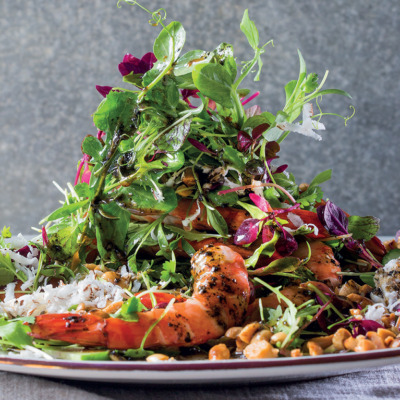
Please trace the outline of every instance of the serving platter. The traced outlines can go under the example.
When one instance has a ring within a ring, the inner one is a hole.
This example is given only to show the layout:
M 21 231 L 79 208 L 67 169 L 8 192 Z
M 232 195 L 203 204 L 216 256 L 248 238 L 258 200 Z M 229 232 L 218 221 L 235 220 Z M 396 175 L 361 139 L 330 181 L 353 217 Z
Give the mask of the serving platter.
M 52 378 L 86 381 L 173 385 L 180 384 L 227 384 L 259 382 L 266 383 L 313 379 L 344 374 L 372 368 L 377 368 L 400 363 L 400 348 L 392 349 L 377 350 L 363 353 L 347 353 L 309 357 L 251 360 L 195 361 L 172 361 L 156 363 L 151 363 L 143 361 L 125 362 L 46 360 L 4 357 L 0 357 L 0 370 L 10 372 Z

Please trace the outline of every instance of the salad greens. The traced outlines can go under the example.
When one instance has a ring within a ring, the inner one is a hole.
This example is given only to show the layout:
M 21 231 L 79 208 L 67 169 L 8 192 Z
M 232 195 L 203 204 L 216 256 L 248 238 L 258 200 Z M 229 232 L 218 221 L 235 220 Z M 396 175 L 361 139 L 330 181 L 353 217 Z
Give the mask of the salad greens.
M 262 78 L 262 56 L 274 41 L 261 42 L 257 28 L 245 9 L 240 27 L 254 53 L 253 59 L 240 61 L 235 57 L 231 43 L 222 43 L 214 49 L 197 49 L 184 52 L 185 30 L 179 21 L 167 23 L 165 9 L 150 11 L 134 0 L 124 1 L 150 14 L 150 24 L 161 28 L 151 51 L 139 58 L 127 53 L 118 67 L 124 87 L 96 86 L 98 92 L 104 97 L 92 117 L 98 133 L 84 137 L 75 184 L 59 190 L 64 194 L 64 204 L 41 221 L 43 243 L 32 243 L 41 252 L 32 291 L 51 279 L 67 282 L 86 276 L 93 265 L 103 271 L 118 271 L 126 265 L 132 273 L 134 282 L 151 294 L 152 305 L 157 304 L 153 292 L 168 290 L 190 295 L 193 279 L 190 274 L 190 258 L 201 241 L 225 242 L 246 254 L 245 261 L 258 298 L 274 293 L 281 304 L 278 308 L 260 307 L 261 320 L 275 332 L 285 332 L 286 338 L 279 346 L 284 352 L 304 343 L 305 328 L 318 320 L 321 327 L 323 315 L 331 322 L 334 314 L 343 321 L 345 317 L 333 304 L 335 295 L 326 293 L 309 282 L 315 280 L 314 272 L 306 267 L 312 253 L 308 241 L 323 238 L 341 258 L 356 262 L 360 258 L 376 269 L 381 263 L 366 246 L 366 242 L 373 239 L 379 228 L 379 220 L 373 217 L 350 216 L 330 201 L 325 202 L 320 185 L 331 178 L 331 170 L 321 172 L 307 185 L 298 185 L 286 165 L 275 165 L 282 141 L 295 132 L 321 141 L 318 131 L 326 129 L 321 119 L 325 114 L 317 102 L 323 96 L 333 94 L 351 98 L 347 92 L 337 89 L 324 89 L 329 71 L 320 80 L 316 73 L 308 72 L 305 61 L 299 50 L 299 76 L 285 85 L 286 102 L 278 112 L 264 111 L 257 105 L 244 107 L 260 94 L 252 94 L 242 85 L 253 73 L 255 82 Z M 2 318 L 0 322 L 1 345 L 20 348 L 33 345 L 28 326 L 19 319 Z M 29 277 L 21 269 L 17 270 L 8 250 L 9 229 L 3 228 L 0 239 L 0 284 L 4 286 L 18 280 L 25 283 Z M 146 308 L 134 294 L 139 288 L 131 281 L 125 290 L 129 298 L 112 317 L 136 322 L 138 313 Z M 302 283 L 307 285 L 307 290 L 315 296 L 299 306 L 283 295 L 279 288 Z M 159 320 L 146 333 L 140 349 L 130 349 L 122 354 L 128 358 L 141 358 L 153 353 L 144 349 L 146 338 Z M 109 351 L 85 355 L 86 359 L 109 359 Z M 294 253 L 304 241 L 308 247 L 308 255 L 302 258 Z M 64 353 L 45 341 L 41 348 L 51 354 Z M 233 211 L 248 215 L 234 227 Z M 173 304 L 171 300 L 160 318 L 164 316 Z M 316 115 L 312 101 L 320 112 Z

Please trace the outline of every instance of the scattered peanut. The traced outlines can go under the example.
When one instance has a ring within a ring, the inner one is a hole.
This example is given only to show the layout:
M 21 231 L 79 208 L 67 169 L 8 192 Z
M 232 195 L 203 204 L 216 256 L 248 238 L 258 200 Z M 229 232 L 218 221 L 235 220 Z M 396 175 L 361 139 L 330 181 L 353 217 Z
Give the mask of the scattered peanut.
M 270 343 L 273 344 L 277 344 L 275 343 L 281 342 L 281 343 L 286 339 L 287 335 L 287 334 L 283 332 L 279 332 L 275 334 L 270 338 Z
M 367 339 L 368 339 L 375 345 L 377 349 L 384 349 L 385 347 L 385 345 L 383 339 L 379 336 L 377 332 L 369 331 L 366 335 Z
M 108 282 L 115 284 L 119 281 L 120 277 L 120 275 L 113 271 L 107 271 L 101 275 L 101 279 L 102 279 Z
M 321 346 L 320 347 L 317 343 L 310 341 L 308 342 L 307 343 L 307 348 L 311 356 L 317 356 L 323 354 L 323 350 Z
M 232 339 L 236 339 L 239 335 L 243 328 L 241 327 L 230 327 L 225 333 L 225 337 Z
M 265 340 L 269 341 L 273 335 L 271 331 L 266 329 L 263 329 L 255 334 L 252 338 L 250 342 L 250 343 L 254 343 L 261 340 Z
M 271 358 L 275 358 L 278 356 L 279 350 L 274 348 L 267 340 L 262 340 L 257 342 L 250 344 L 244 349 L 244 354 L 247 359 L 256 359 Z
M 226 345 L 222 343 L 221 343 L 212 347 L 209 351 L 209 360 L 225 360 L 230 358 L 230 352 Z
M 345 349 L 347 350 L 351 350 L 353 351 L 357 344 L 357 340 L 351 336 L 344 340 L 343 344 Z
M 351 337 L 351 335 L 349 331 L 343 328 L 339 328 L 335 333 L 332 338 L 332 343 L 337 350 L 342 350 L 347 349 L 344 343 L 347 339 Z
M 236 352 L 238 353 L 242 353 L 245 348 L 247 344 L 248 343 L 243 342 L 238 336 L 236 339 Z
M 84 311 L 86 310 L 86 306 L 85 303 L 81 303 L 77 306 L 76 310 L 77 312 Z
M 363 337 L 362 338 L 356 337 L 357 343 L 354 349 L 355 352 L 363 352 L 373 350 L 377 349 L 376 348 L 375 344 L 370 340 L 367 339 Z
M 256 322 L 252 322 L 254 323 L 247 324 L 241 331 L 238 336 L 243 342 L 249 344 L 253 336 L 261 327 L 260 323 Z
M 304 354 L 299 350 L 301 349 L 293 349 L 292 351 L 291 349 L 290 356 L 293 357 L 300 357 Z
M 312 338 L 313 339 L 309 340 L 317 344 L 323 349 L 324 349 L 332 345 L 333 341 L 333 335 L 328 335 L 330 336 L 324 336 Z

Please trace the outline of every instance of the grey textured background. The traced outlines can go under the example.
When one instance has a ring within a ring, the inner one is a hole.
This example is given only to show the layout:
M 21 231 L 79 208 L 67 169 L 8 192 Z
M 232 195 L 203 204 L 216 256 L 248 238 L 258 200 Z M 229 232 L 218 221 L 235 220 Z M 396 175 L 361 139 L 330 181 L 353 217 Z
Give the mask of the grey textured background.
M 324 120 L 327 130 L 321 143 L 293 133 L 282 145 L 282 161 L 288 162 L 298 181 L 307 181 L 324 169 L 333 168 L 333 180 L 325 187 L 327 196 L 351 214 L 380 216 L 382 223 L 381 234 L 393 235 L 400 226 L 398 203 L 400 199 L 399 167 L 400 121 L 400 54 L 399 50 L 400 4 L 398 0 L 358 0 L 267 0 L 229 1 L 203 0 L 199 2 L 181 0 L 147 1 L 142 2 L 153 9 L 164 7 L 168 12 L 168 21 L 175 19 L 183 23 L 187 32 L 186 49 L 211 49 L 223 41 L 232 42 L 239 60 L 250 58 L 251 53 L 239 26 L 244 9 L 248 8 L 259 29 L 262 40 L 274 39 L 275 48 L 268 47 L 260 84 L 246 82 L 246 86 L 261 89 L 262 95 L 257 100 L 264 110 L 275 112 L 283 106 L 285 82 L 297 77 L 298 69 L 297 48 L 301 49 L 309 70 L 322 76 L 326 68 L 331 70 L 326 87 L 342 88 L 353 95 L 353 101 L 340 97 L 325 98 L 320 104 L 324 110 L 348 115 L 350 103 L 356 107 L 356 115 L 345 127 L 341 119 L 327 116 Z M 124 4 L 119 10 L 114 0 L 67 1 L 55 0 L 0 0 L 0 209 L 0 225 L 11 225 L 13 233 L 27 232 L 44 216 L 57 207 L 61 196 L 51 183 L 54 179 L 62 186 L 74 179 L 81 141 L 85 135 L 96 133 L 90 116 L 102 99 L 95 89 L 95 84 L 122 86 L 117 66 L 126 52 L 139 56 L 150 50 L 159 29 L 147 25 L 147 17 L 140 9 Z

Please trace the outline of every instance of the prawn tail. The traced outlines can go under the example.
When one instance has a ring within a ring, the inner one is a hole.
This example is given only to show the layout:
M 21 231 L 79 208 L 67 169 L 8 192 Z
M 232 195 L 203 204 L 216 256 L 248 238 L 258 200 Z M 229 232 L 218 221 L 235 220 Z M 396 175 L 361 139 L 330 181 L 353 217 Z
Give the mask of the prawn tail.
M 30 325 L 32 337 L 37 339 L 56 340 L 87 346 L 107 346 L 106 320 L 100 317 L 94 315 L 88 314 L 83 315 L 79 314 L 63 313 L 65 314 L 46 314 L 35 317 L 35 323 Z

